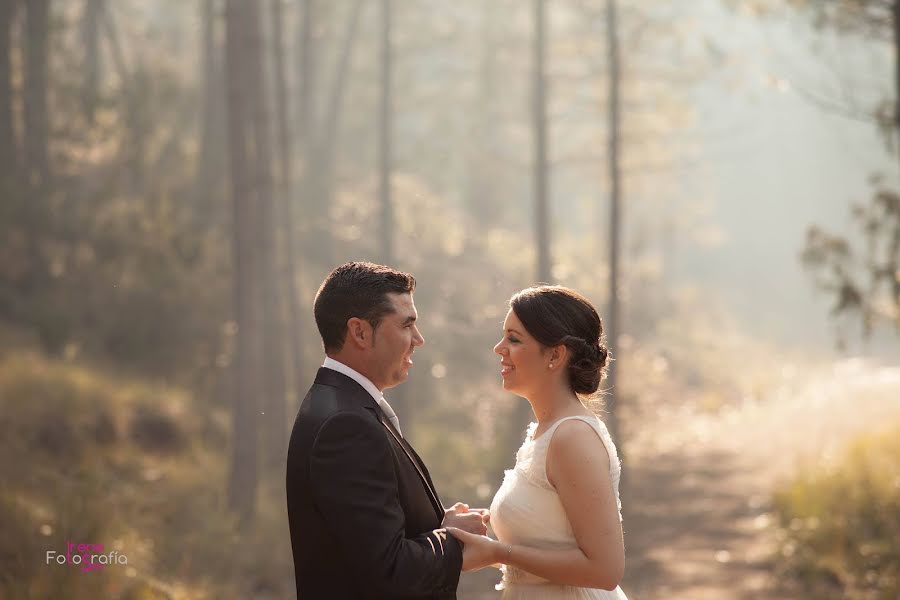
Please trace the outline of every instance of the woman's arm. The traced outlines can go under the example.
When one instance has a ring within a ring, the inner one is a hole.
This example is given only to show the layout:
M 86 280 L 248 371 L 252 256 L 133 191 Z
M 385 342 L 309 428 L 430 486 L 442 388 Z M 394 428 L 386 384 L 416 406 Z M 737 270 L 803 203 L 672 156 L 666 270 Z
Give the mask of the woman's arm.
M 610 476 L 609 457 L 602 441 L 587 423 L 577 420 L 571 420 L 560 424 L 551 440 L 547 458 L 547 473 L 559 496 L 573 529 L 578 547 L 566 550 L 544 549 L 520 545 L 504 544 L 489 538 L 451 531 L 466 544 L 485 544 L 494 556 L 495 560 L 521 569 L 555 583 L 612 590 L 620 583 L 624 572 L 624 544 L 617 504 Z

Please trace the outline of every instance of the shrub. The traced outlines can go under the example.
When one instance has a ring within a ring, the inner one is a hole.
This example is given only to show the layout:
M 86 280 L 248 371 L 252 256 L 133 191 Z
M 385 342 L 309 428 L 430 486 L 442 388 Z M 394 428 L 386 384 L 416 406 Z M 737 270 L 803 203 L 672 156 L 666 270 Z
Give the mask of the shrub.
M 839 461 L 828 467 L 804 472 L 775 495 L 775 506 L 779 519 L 780 571 L 791 585 L 811 598 L 841 597 L 851 600 L 893 600 L 900 597 L 900 509 L 900 423 L 888 431 L 859 438 Z
M 154 406 L 139 406 L 132 418 L 130 426 L 130 434 L 133 441 L 144 450 L 156 452 L 174 452 L 183 448 L 185 441 L 184 436 L 176 420 L 169 415 L 165 410 Z

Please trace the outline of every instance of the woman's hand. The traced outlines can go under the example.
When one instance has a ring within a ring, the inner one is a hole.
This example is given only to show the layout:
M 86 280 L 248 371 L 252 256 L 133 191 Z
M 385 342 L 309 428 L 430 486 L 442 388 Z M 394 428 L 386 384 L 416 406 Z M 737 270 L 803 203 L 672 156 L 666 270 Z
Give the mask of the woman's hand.
M 444 518 L 442 523 L 442 527 L 447 528 L 454 527 L 478 535 L 485 535 L 487 532 L 487 524 L 490 518 L 489 511 L 485 509 L 472 509 L 466 504 L 458 502 L 450 508 L 446 510 Z
M 498 541 L 486 536 L 473 534 L 454 527 L 447 527 L 446 530 L 464 544 L 462 571 L 474 571 L 501 562 L 500 557 L 505 553 L 504 546 Z

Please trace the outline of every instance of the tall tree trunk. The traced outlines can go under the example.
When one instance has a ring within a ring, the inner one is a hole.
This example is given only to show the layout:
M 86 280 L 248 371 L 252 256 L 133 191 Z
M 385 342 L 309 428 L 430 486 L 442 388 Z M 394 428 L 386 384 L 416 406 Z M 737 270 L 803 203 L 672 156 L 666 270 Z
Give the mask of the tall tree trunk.
M 894 118 L 894 132 L 898 159 L 900 159 L 900 0 L 893 0 L 891 6 L 894 60 L 894 91 L 895 95 Z M 890 247 L 893 248 L 893 252 L 888 251 L 888 263 L 885 269 L 887 273 L 894 272 L 895 276 L 891 285 L 891 290 L 896 307 L 898 317 L 896 321 L 900 326 L 900 267 L 897 263 L 900 256 L 900 229 L 895 225 L 894 234 L 890 242 Z
M 547 138 L 545 55 L 545 29 L 546 25 L 545 0 L 533 0 L 535 34 L 533 48 L 533 97 L 534 167 L 535 220 L 537 255 L 536 276 L 538 281 L 549 283 L 551 279 L 551 267 L 549 229 Z
M 228 0 L 226 8 L 226 55 L 229 149 L 233 207 L 234 304 L 238 329 L 236 348 L 235 379 L 232 418 L 233 448 L 228 487 L 228 506 L 236 512 L 244 526 L 252 521 L 255 512 L 258 478 L 257 459 L 257 410 L 256 399 L 259 395 L 258 379 L 261 367 L 260 326 L 256 304 L 255 269 L 259 262 L 256 257 L 257 218 L 254 208 L 249 167 L 252 156 L 248 147 L 249 126 L 251 122 L 248 78 L 247 50 L 251 45 L 248 13 L 254 5 L 244 0 Z
M 49 0 L 30 0 L 24 3 L 26 8 L 26 35 L 24 105 L 25 128 L 23 138 L 26 159 L 25 170 L 28 182 L 33 185 L 42 185 L 47 183 L 49 176 L 48 144 L 49 140 L 47 84 L 48 70 Z
M 378 125 L 379 195 L 379 215 L 380 253 L 382 264 L 393 265 L 395 260 L 395 245 L 394 238 L 395 230 L 392 188 L 393 158 L 393 77 L 392 32 L 393 11 L 392 0 L 381 0 L 381 26 L 380 49 L 381 74 Z M 410 396 L 409 381 L 391 391 L 390 403 L 404 423 L 404 435 L 409 436 L 413 428 L 412 405 L 409 400 Z
M 659 234 L 659 250 L 661 257 L 661 270 L 660 281 L 661 293 L 658 300 L 662 304 L 655 304 L 662 315 L 666 312 L 665 304 L 668 303 L 669 292 L 673 289 L 677 276 L 678 239 L 676 223 L 678 222 L 678 205 L 674 199 L 670 199 L 661 215 Z
M 12 85 L 11 51 L 12 47 L 12 27 L 16 0 L 0 0 L 0 190 L 6 190 L 14 176 L 17 168 L 17 158 L 15 134 L 13 125 L 12 98 L 13 94 Z
M 220 62 L 217 58 L 216 31 L 216 0 L 202 0 L 202 27 L 200 72 L 203 82 L 203 96 L 201 108 L 201 121 L 200 144 L 195 183 L 195 196 L 196 206 L 194 212 L 195 229 L 202 231 L 208 228 L 214 215 L 213 198 L 215 199 L 217 154 L 222 146 L 215 140 L 221 123 L 220 109 L 222 96 Z
M 291 220 L 292 229 L 290 242 L 294 249 L 292 253 L 294 257 L 308 256 L 304 263 L 307 269 L 316 270 L 315 261 L 324 258 L 317 251 L 315 255 L 303 253 L 314 248 L 314 244 L 324 239 L 327 249 L 330 233 L 322 230 L 326 222 L 317 205 L 317 191 L 319 175 L 314 171 L 322 161 L 316 160 L 316 127 L 318 111 L 317 94 L 320 56 L 314 34 L 318 20 L 318 0 L 298 0 L 300 11 L 299 37 L 297 41 L 299 70 L 298 74 L 297 119 L 297 154 L 300 170 L 298 174 L 298 202 L 291 198 L 291 207 L 296 206 L 301 213 L 298 220 Z M 307 315 L 312 311 L 304 311 L 305 304 L 295 297 L 294 302 L 297 328 L 293 333 L 293 342 L 297 348 L 297 386 L 300 391 L 309 377 L 303 367 L 312 346 L 299 341 L 309 333 L 313 338 L 317 335 L 309 320 L 302 319 L 300 315 Z M 300 285 L 303 272 L 297 270 L 292 280 L 295 285 Z M 316 349 L 314 360 L 318 360 L 320 350 Z
M 316 19 L 316 0 L 299 0 L 301 12 L 300 21 L 300 37 L 298 45 L 300 53 L 299 64 L 298 116 L 297 130 L 302 159 L 307 161 L 305 154 L 310 145 L 310 137 L 312 133 L 312 120 L 315 113 L 314 92 L 316 84 L 317 66 L 315 47 L 313 35 Z
M 252 2 L 248 11 L 249 45 L 247 52 L 250 81 L 255 156 L 253 161 L 258 209 L 257 232 L 259 248 L 257 269 L 260 275 L 262 296 L 259 305 L 262 310 L 263 362 L 264 422 L 265 440 L 265 465 L 276 468 L 285 459 L 286 439 L 286 420 L 284 354 L 281 320 L 281 296 L 278 284 L 277 245 L 277 226 L 273 193 L 272 168 L 271 127 L 268 83 L 261 22 L 258 7 L 263 6 Z
M 125 122 L 129 135 L 125 150 L 127 171 L 131 174 L 129 183 L 131 196 L 135 199 L 139 198 L 146 189 L 146 172 L 148 149 L 148 143 L 153 125 L 149 122 L 147 106 L 143 94 L 143 90 L 148 90 L 152 84 L 152 76 L 145 58 L 138 58 L 134 67 L 125 95 L 126 103 L 124 108 L 125 116 Z
M 105 8 L 105 0 L 86 0 L 82 23 L 82 44 L 85 50 L 85 78 L 82 93 L 82 101 L 84 113 L 88 122 L 93 125 L 99 90 L 101 74 L 100 29 L 102 14 Z
M 481 4 L 482 15 L 478 89 L 469 112 L 474 118 L 474 134 L 470 139 L 471 149 L 469 155 L 467 168 L 469 173 L 466 194 L 466 212 L 473 227 L 483 231 L 491 228 L 496 221 L 500 210 L 496 202 L 485 200 L 495 198 L 496 183 L 491 152 L 496 142 L 496 128 L 494 114 L 497 90 L 497 44 L 495 38 L 498 10 L 496 4 L 491 2 L 485 2 Z M 482 236 L 468 236 L 468 239 L 475 239 Z
M 128 185 L 131 197 L 137 200 L 145 191 L 145 176 L 148 132 L 152 125 L 149 121 L 143 95 L 145 89 L 152 84 L 150 72 L 145 58 L 139 56 L 132 67 L 127 64 L 126 57 L 119 39 L 117 23 L 111 10 L 103 10 L 100 15 L 101 25 L 104 29 L 110 57 L 116 71 L 120 78 L 124 105 L 121 109 L 128 137 L 123 153 L 124 170 L 129 174 Z
M 618 339 L 620 326 L 619 305 L 621 229 L 621 219 L 620 127 L 621 123 L 620 106 L 620 85 L 621 77 L 616 5 L 615 0 L 607 0 L 608 82 L 609 107 L 608 138 L 608 171 L 610 186 L 610 207 L 609 230 L 610 241 L 609 258 L 609 300 L 606 318 L 606 329 L 607 345 L 611 356 L 615 359 L 618 353 Z M 617 388 L 618 372 L 618 361 L 614 360 L 610 364 L 608 374 L 609 393 L 606 398 L 608 414 L 608 425 L 613 436 L 619 436 L 617 402 L 619 396 Z
M 118 33 L 115 21 L 110 11 L 104 11 L 101 15 L 101 25 L 103 26 L 106 40 L 108 45 L 107 50 L 112 63 L 122 82 L 123 87 L 130 85 L 131 73 L 129 66 L 126 61 L 122 47 L 119 41 Z
M 893 0 L 891 5 L 892 23 L 892 37 L 894 57 L 894 88 L 895 96 L 894 119 L 895 136 L 898 141 L 897 145 L 898 149 L 897 153 L 900 158 L 900 0 Z
M 392 165 L 392 78 L 391 33 L 392 10 L 391 0 L 382 0 L 381 57 L 382 74 L 381 81 L 379 115 L 379 189 L 381 254 L 384 264 L 390 265 L 394 260 L 394 223 L 391 187 Z
M 350 11 L 326 108 L 322 129 L 313 136 L 313 149 L 305 155 L 309 163 L 307 174 L 312 203 L 313 218 L 318 230 L 317 243 L 327 265 L 334 261 L 334 252 L 328 220 L 328 209 L 332 199 L 334 184 L 334 157 L 339 135 L 343 103 L 353 49 L 356 40 L 359 20 L 363 4 L 362 0 L 356 0 Z
M 535 275 L 537 282 L 550 283 L 551 277 L 549 229 L 547 135 L 545 59 L 545 29 L 546 25 L 545 0 L 533 0 L 534 38 L 532 48 L 533 69 L 532 74 L 532 113 L 533 149 L 534 219 L 536 256 Z M 519 405 L 517 417 L 520 426 L 518 432 L 534 418 L 530 404 L 524 402 Z
M 288 108 L 288 95 L 286 79 L 282 0 L 273 0 L 273 7 L 270 13 L 274 50 L 273 54 L 276 104 L 276 112 L 279 152 L 279 204 L 281 213 L 278 219 L 282 226 L 284 261 L 284 271 L 281 280 L 285 291 L 284 298 L 287 305 L 288 335 L 291 359 L 288 363 L 290 371 L 290 380 L 296 397 L 303 368 L 302 322 L 301 311 L 297 289 L 299 270 L 297 262 L 299 257 L 295 239 L 295 231 L 292 163 L 293 159 L 292 133 Z

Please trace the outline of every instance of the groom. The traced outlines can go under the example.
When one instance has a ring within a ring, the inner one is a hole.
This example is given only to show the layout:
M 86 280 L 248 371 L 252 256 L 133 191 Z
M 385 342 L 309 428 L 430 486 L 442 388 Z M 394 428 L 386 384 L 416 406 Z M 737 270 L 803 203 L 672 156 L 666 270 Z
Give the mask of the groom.
M 442 529 L 449 525 L 484 535 L 486 511 L 472 510 L 459 503 L 445 510 L 424 464 L 403 436 L 400 423 L 381 392 L 405 381 L 412 364 L 411 356 L 425 342 L 416 325 L 417 315 L 412 296 L 416 280 L 410 275 L 379 265 L 358 262 L 343 264 L 330 273 L 318 290 L 313 310 L 327 356 L 300 408 L 291 434 L 287 462 L 287 503 L 298 599 L 415 598 L 455 598 L 464 556 L 462 545 Z M 467 554 L 467 565 L 478 558 Z

